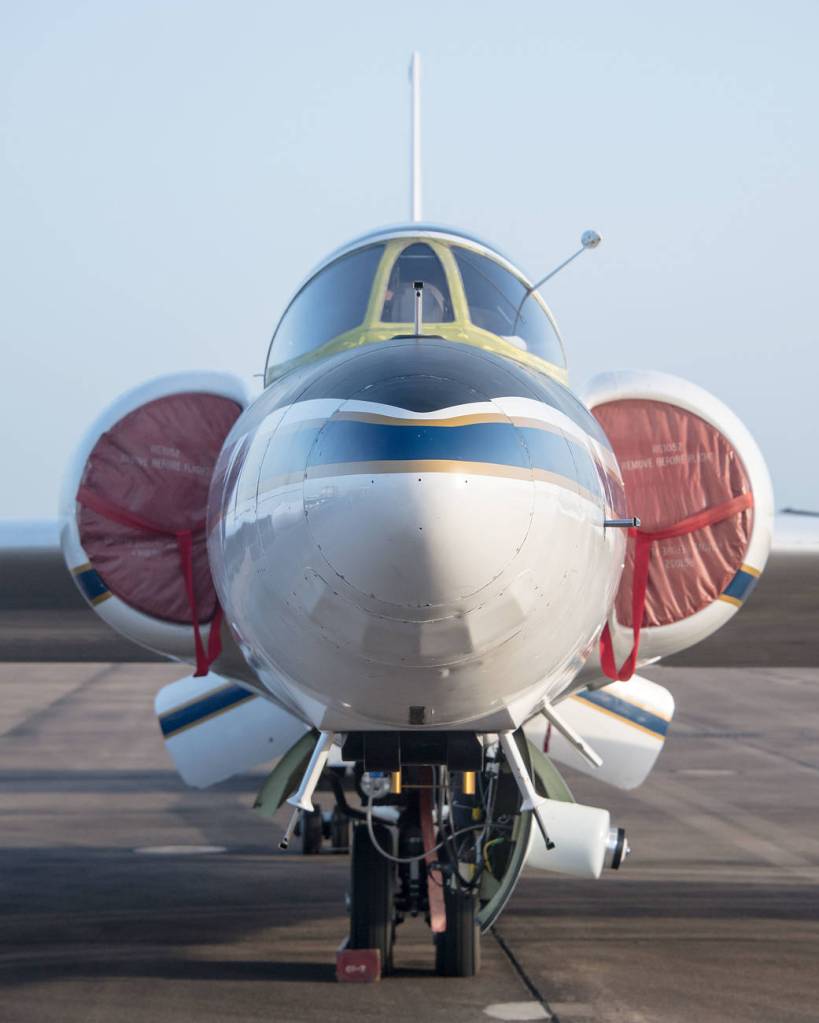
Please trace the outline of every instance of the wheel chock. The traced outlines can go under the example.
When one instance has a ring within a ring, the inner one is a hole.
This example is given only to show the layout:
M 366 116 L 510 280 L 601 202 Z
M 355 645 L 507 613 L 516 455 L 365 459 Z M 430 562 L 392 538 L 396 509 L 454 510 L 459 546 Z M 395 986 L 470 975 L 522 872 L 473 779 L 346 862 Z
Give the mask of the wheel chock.
M 336 978 L 338 982 L 353 983 L 373 983 L 381 980 L 381 954 L 379 949 L 353 949 L 348 947 L 349 937 L 339 947 L 336 954 Z

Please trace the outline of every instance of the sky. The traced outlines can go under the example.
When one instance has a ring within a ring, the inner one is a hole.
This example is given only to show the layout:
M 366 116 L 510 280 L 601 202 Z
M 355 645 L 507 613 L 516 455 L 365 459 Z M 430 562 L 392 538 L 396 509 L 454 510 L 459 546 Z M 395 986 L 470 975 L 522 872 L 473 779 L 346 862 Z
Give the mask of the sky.
M 270 336 L 287 299 L 316 262 L 350 237 L 409 217 L 409 57 L 416 48 L 423 59 L 424 218 L 468 229 L 496 245 L 536 278 L 576 250 L 582 230 L 595 227 L 604 241 L 543 288 L 566 342 L 572 384 L 578 387 L 597 372 L 621 368 L 658 369 L 688 378 L 721 397 L 748 425 L 770 465 L 778 506 L 819 509 L 819 473 L 813 471 L 819 449 L 816 242 L 819 235 L 819 134 L 817 130 L 819 4 L 812 2 L 514 2 L 313 3 L 235 2 L 51 2 L 0 0 L 0 517 L 54 517 L 63 470 L 93 418 L 118 394 L 156 375 L 195 369 L 224 369 L 250 381 L 262 371 Z

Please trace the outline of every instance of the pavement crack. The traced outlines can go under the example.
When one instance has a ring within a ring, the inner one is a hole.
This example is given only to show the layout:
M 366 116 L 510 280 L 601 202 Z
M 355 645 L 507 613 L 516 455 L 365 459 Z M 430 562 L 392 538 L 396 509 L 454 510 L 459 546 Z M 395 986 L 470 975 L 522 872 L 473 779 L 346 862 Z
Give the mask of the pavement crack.
M 61 695 L 45 706 L 36 710 L 23 720 L 8 730 L 0 735 L 5 741 L 12 738 L 33 737 L 43 722 L 50 718 L 75 697 L 118 670 L 121 665 L 108 663 L 102 666 L 78 685 Z
M 523 984 L 535 1000 L 541 1004 L 549 1019 L 554 1023 L 560 1023 L 558 1016 L 554 1013 L 543 995 L 515 956 L 507 942 L 494 925 L 491 929 L 491 934 L 510 963 L 513 969 Z

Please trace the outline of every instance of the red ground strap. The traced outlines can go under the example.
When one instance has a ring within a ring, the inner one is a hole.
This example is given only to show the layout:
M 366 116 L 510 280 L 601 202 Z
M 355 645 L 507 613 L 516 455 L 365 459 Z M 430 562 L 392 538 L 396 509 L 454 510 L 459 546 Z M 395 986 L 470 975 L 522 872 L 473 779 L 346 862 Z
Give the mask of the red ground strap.
M 632 581 L 632 615 L 633 645 L 630 653 L 619 669 L 616 665 L 610 629 L 607 621 L 600 638 L 600 657 L 602 670 L 607 677 L 615 681 L 626 681 L 633 676 L 638 655 L 645 605 L 652 544 L 657 541 L 683 536 L 728 518 L 752 506 L 753 494 L 747 493 L 689 517 L 667 528 L 654 531 L 630 528 L 629 535 L 635 538 L 634 567 Z
M 196 671 L 194 677 L 206 676 L 211 665 L 221 653 L 221 624 L 223 613 L 218 603 L 211 624 L 207 651 L 201 636 L 193 578 L 192 543 L 193 533 L 204 531 L 205 523 L 200 523 L 188 530 L 177 531 L 166 528 L 119 507 L 95 494 L 85 487 L 80 487 L 76 497 L 77 501 L 113 522 L 143 531 L 166 536 L 173 536 L 176 540 L 189 606 L 191 611 L 196 657 Z
M 446 915 L 442 873 L 437 869 L 433 869 L 432 864 L 438 860 L 435 850 L 435 838 L 431 786 L 434 782 L 434 768 L 422 768 L 423 774 L 429 778 L 429 783 L 419 790 L 419 811 L 423 845 L 426 850 L 425 860 L 428 870 L 428 884 L 427 884 L 431 931 L 437 934 L 446 931 Z

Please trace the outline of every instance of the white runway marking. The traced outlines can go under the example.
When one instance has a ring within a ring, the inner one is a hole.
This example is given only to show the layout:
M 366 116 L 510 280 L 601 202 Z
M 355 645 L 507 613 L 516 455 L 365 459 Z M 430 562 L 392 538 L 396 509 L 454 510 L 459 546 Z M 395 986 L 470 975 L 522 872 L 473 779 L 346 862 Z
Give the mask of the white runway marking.
M 553 1018 L 546 1011 L 540 1002 L 533 1001 L 498 1003 L 490 1005 L 484 1009 L 484 1013 L 491 1018 L 506 1021 L 523 1021 L 549 1019 Z
M 225 847 L 204 845 L 200 846 L 192 845 L 169 845 L 165 846 L 145 847 L 134 848 L 134 853 L 142 855 L 199 855 L 223 853 L 227 851 Z

